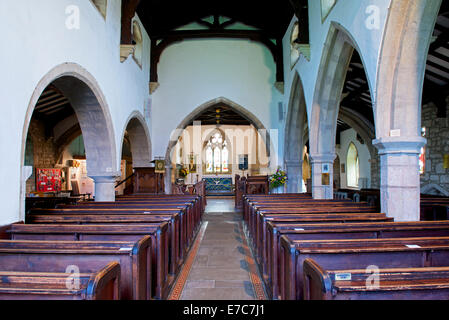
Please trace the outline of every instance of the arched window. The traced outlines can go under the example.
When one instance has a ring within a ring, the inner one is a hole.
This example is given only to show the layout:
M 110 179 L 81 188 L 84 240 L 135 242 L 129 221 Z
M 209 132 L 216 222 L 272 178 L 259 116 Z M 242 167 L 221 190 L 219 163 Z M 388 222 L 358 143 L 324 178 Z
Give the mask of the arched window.
M 227 143 L 220 132 L 215 132 L 212 136 L 207 143 L 205 149 L 205 159 L 206 161 L 205 166 L 205 170 L 207 174 L 225 174 L 230 172 L 229 167 L 229 152 L 228 148 Z
M 350 187 L 358 187 L 359 175 L 359 161 L 358 152 L 356 146 L 352 143 L 351 143 L 348 150 L 347 157 L 347 186 Z

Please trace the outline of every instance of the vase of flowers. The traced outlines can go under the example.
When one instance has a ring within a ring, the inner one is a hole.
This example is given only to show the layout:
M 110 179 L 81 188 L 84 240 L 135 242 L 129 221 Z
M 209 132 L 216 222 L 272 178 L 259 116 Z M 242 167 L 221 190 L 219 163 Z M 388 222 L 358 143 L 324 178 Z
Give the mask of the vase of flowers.
M 270 189 L 272 194 L 276 194 L 283 193 L 285 183 L 287 182 L 287 176 L 285 171 L 281 170 L 281 168 L 278 168 L 276 172 L 270 178 Z
M 185 178 L 189 173 L 189 171 L 185 168 L 181 168 L 179 172 L 179 176 L 183 178 Z

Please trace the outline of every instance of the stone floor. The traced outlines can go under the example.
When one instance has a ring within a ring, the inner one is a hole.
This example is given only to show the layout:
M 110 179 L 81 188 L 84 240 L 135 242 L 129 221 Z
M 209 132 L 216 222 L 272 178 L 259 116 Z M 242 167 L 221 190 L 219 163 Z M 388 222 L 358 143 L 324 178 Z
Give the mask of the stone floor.
M 204 217 L 205 232 L 201 242 L 181 296 L 181 300 L 255 300 L 256 298 L 250 276 L 249 269 L 246 259 L 245 241 L 241 226 L 242 221 L 240 214 L 234 212 L 234 200 L 226 199 L 208 199 L 208 205 Z

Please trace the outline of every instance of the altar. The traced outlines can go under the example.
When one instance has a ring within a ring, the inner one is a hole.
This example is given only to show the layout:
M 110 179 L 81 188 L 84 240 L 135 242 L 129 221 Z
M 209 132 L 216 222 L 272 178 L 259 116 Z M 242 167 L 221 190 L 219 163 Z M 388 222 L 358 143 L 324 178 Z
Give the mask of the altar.
M 206 192 L 208 195 L 217 194 L 228 194 L 233 193 L 233 189 L 232 188 L 233 184 L 232 177 L 206 177 L 208 178 L 203 178 L 206 184 Z

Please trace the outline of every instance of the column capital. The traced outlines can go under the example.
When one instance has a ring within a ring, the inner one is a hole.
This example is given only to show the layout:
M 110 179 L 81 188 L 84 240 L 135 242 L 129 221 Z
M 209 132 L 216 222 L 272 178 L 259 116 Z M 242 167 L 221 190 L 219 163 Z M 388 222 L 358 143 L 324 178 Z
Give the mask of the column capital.
M 325 154 L 310 154 L 311 164 L 328 163 L 332 163 L 335 161 L 336 157 L 336 153 L 329 153 Z
M 386 137 L 374 140 L 373 141 L 373 145 L 379 150 L 379 155 L 392 154 L 421 154 L 421 148 L 426 145 L 427 141 L 425 138 L 418 136 L 415 137 Z
M 286 167 L 302 167 L 303 161 L 304 160 L 285 160 L 284 162 Z
M 116 182 L 117 178 L 121 177 L 119 176 L 121 175 L 89 175 L 89 177 L 93 179 L 95 182 L 96 183 L 111 183 Z

